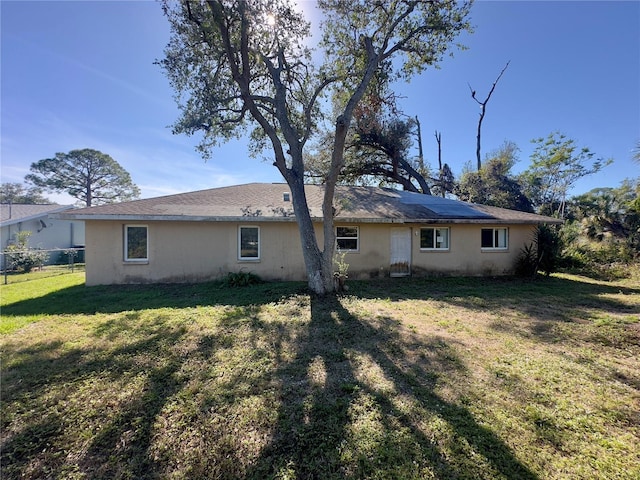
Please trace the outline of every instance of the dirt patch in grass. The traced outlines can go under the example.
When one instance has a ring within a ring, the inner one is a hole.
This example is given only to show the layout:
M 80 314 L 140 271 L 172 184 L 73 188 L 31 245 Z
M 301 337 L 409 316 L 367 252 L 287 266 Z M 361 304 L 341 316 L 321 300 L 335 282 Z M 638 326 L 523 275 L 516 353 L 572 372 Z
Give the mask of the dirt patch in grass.
M 2 336 L 2 478 L 314 478 L 635 479 L 640 475 L 640 339 L 640 285 L 598 282 L 578 277 L 558 276 L 534 282 L 509 279 L 418 279 L 353 282 L 347 296 L 320 299 L 306 294 L 300 284 L 266 284 L 243 289 L 223 289 L 219 284 L 176 286 L 116 287 L 53 286 L 32 299 L 21 297 L 3 304 L 3 315 L 16 325 Z

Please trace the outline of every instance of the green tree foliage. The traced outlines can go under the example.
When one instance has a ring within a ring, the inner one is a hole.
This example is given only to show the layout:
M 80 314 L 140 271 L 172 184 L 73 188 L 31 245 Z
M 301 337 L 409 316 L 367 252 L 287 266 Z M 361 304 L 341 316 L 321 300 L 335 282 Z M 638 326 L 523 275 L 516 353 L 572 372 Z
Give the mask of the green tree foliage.
M 410 155 L 415 139 L 420 139 L 419 123 L 417 119 L 406 116 L 398 109 L 395 95 L 390 89 L 387 75 L 383 73 L 375 76 L 363 98 L 354 110 L 353 122 L 347 135 L 345 153 L 345 165 L 340 175 L 339 182 L 344 184 L 359 185 L 401 186 L 404 190 L 418 193 L 431 194 L 430 183 L 435 183 L 436 179 L 429 178 L 429 170 L 425 165 L 421 154 L 417 157 Z M 324 129 L 320 136 L 319 142 L 307 159 L 307 173 L 311 180 L 324 179 L 331 163 L 330 148 L 334 133 L 328 129 Z M 338 102 L 343 92 L 337 92 Z
M 430 187 L 423 175 L 424 171 L 419 164 L 409 156 L 415 125 L 414 120 L 410 118 L 406 119 L 396 117 L 380 121 L 374 121 L 364 118 L 359 118 L 356 124 L 354 139 L 348 150 L 349 155 L 343 171 L 344 178 L 350 183 L 355 183 L 360 177 L 374 177 L 386 183 L 398 184 L 408 191 L 430 194 Z
M 450 193 L 454 193 L 456 188 L 456 182 L 455 177 L 451 169 L 447 163 L 444 163 L 440 169 L 436 178 L 432 178 L 433 181 L 432 194 L 444 197 Z
M 525 187 L 525 191 L 539 213 L 564 218 L 565 214 L 565 207 L 568 194 L 577 181 L 584 177 L 598 172 L 612 161 L 599 158 L 594 158 L 594 154 L 586 147 L 578 148 L 573 140 L 555 131 L 546 138 L 539 138 L 532 141 L 537 145 L 530 158 L 532 164 L 521 174 L 521 179 Z
M 133 183 L 129 173 L 117 162 L 107 154 L 90 149 L 73 150 L 68 153 L 56 153 L 54 158 L 44 159 L 34 163 L 30 167 L 31 173 L 25 177 L 25 181 L 52 192 L 64 192 L 75 198 L 88 207 L 95 205 L 125 201 L 137 198 L 140 194 L 139 188 Z
M 8 182 L 0 184 L 0 203 L 5 204 L 9 203 L 18 204 L 50 204 L 53 203 L 42 195 L 43 189 L 35 186 L 29 187 L 19 183 L 12 183 Z
M 174 126 L 174 132 L 192 135 L 198 132 L 204 134 L 198 148 L 206 155 L 220 142 L 244 133 L 250 127 L 254 153 L 269 149 L 275 165 L 290 187 L 310 288 L 319 295 L 333 290 L 333 257 L 336 239 L 333 224 L 335 187 L 345 163 L 344 154 L 348 132 L 355 110 L 377 73 L 385 66 L 390 79 L 406 79 L 441 60 L 458 34 L 468 28 L 469 3 L 456 1 L 420 2 L 405 0 L 390 2 L 319 0 L 317 4 L 323 15 L 321 46 L 325 54 L 322 65 L 315 66 L 308 46 L 310 25 L 288 0 L 189 1 L 177 2 L 166 0 L 162 5 L 171 25 L 172 36 L 160 63 L 177 95 L 182 114 Z M 309 141 L 324 118 L 322 98 L 337 98 L 336 91 L 342 91 L 332 123 L 334 132 L 330 146 L 330 162 L 323 181 L 325 188 L 323 203 L 323 248 L 317 242 L 304 191 L 305 155 Z
M 640 260 L 640 179 L 626 180 L 617 188 L 597 188 L 586 193 L 572 198 L 567 204 L 566 220 L 560 231 L 563 246 L 562 261 L 564 266 L 598 278 L 609 279 L 624 278 L 630 273 L 629 264 Z
M 547 225 L 540 225 L 536 232 L 536 247 L 539 269 L 544 272 L 547 276 L 556 271 L 560 262 L 562 244 L 558 229 L 556 227 Z
M 580 232 L 589 239 L 599 242 L 607 242 L 617 245 L 630 253 L 640 254 L 640 181 L 625 180 L 619 188 L 598 188 L 584 194 L 572 198 L 568 205 L 567 217 L 569 221 L 576 222 L 580 224 Z M 621 251 L 620 258 L 629 256 Z
M 532 204 L 523 191 L 523 187 L 518 178 L 509 173 L 517 161 L 518 147 L 512 142 L 507 141 L 498 149 L 487 156 L 484 163 L 478 171 L 471 171 L 467 169 L 462 176 L 455 192 L 460 200 L 528 212 L 533 212 Z

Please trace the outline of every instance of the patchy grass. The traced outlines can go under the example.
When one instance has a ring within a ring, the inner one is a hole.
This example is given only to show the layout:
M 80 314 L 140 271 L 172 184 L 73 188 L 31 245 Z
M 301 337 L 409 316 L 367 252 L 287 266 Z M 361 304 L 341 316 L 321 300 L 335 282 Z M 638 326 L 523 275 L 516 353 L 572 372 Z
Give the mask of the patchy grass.
M 399 279 L 370 282 L 350 282 L 349 296 L 320 299 L 307 295 L 302 283 L 263 284 L 241 289 L 224 288 L 220 285 L 85 287 L 78 275 L 0 287 L 2 307 L 2 459 L 2 478 L 149 478 L 221 478 L 584 479 L 636 479 L 640 474 L 640 285 L 632 281 L 606 283 L 564 274 L 534 281 L 511 279 Z

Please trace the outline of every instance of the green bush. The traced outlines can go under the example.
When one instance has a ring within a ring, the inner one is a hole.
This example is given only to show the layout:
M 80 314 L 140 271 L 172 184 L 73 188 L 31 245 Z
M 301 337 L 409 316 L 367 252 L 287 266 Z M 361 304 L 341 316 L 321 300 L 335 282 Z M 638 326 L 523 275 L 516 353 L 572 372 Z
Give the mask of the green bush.
M 569 247 L 562 258 L 562 267 L 572 272 L 589 276 L 593 278 L 610 281 L 620 279 L 629 278 L 631 269 L 629 268 L 634 262 L 621 250 L 609 247 L 601 248 L 603 246 L 597 245 L 584 245 Z
M 538 267 L 538 263 L 537 252 L 534 244 L 532 243 L 528 245 L 525 245 L 516 261 L 515 268 L 515 275 L 523 277 L 532 277 L 537 273 Z
M 263 280 L 257 275 L 250 272 L 244 272 L 230 272 L 223 278 L 222 282 L 223 286 L 228 287 L 244 287 L 258 284 L 263 283 Z
M 571 222 L 564 225 L 560 231 L 563 245 L 560 267 L 572 272 L 604 280 L 614 280 L 630 277 L 631 265 L 638 262 L 638 252 L 629 241 L 611 236 L 599 240 L 590 238 L 582 231 L 580 222 Z
M 536 235 L 536 243 L 539 268 L 547 275 L 549 275 L 557 270 L 560 261 L 562 242 L 558 231 L 556 228 L 546 225 L 541 225 L 537 228 Z
M 28 247 L 28 239 L 31 234 L 31 231 L 21 231 L 16 234 L 16 243 L 7 247 L 3 252 L 7 257 L 7 265 L 8 269 L 21 271 L 25 273 L 29 272 L 35 267 L 40 267 L 49 259 L 49 253 L 45 251 Z
M 541 225 L 535 230 L 533 242 L 522 249 L 520 254 L 516 261 L 515 268 L 515 273 L 520 276 L 533 276 L 539 271 L 543 271 L 547 276 L 557 270 L 560 262 L 561 240 L 557 230 L 546 225 Z

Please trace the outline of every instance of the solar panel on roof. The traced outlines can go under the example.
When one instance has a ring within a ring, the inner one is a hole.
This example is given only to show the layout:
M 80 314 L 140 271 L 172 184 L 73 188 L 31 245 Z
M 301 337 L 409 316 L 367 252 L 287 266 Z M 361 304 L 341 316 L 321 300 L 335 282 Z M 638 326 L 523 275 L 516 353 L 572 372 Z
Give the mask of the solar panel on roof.
M 401 202 L 408 205 L 418 205 L 427 208 L 439 215 L 445 216 L 460 217 L 485 218 L 491 218 L 491 216 L 483 212 L 478 210 L 471 204 L 459 201 L 430 195 L 419 194 L 411 192 L 397 192 Z

